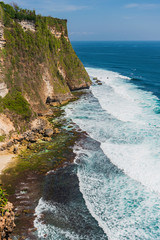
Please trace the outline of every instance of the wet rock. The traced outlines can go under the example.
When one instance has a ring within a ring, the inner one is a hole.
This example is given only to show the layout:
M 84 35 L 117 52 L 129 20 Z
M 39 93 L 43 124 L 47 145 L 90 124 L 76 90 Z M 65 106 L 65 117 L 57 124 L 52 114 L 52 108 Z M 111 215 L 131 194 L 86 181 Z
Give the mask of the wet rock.
M 100 83 L 101 81 L 97 79 L 96 82 L 96 83 Z

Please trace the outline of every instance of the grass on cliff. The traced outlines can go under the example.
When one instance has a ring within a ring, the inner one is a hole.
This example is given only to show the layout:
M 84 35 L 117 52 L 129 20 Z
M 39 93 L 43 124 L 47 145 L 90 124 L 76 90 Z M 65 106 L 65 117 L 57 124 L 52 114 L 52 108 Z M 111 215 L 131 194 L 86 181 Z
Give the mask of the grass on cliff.
M 13 5 L 13 6 L 0 2 L 1 10 L 1 17 L 5 25 L 4 32 L 4 36 L 6 40 L 6 46 L 1 52 L 2 56 L 4 59 L 4 69 L 5 81 L 9 89 L 15 89 L 28 96 L 32 105 L 33 109 L 37 110 L 46 109 L 45 103 L 44 84 L 43 75 L 46 68 L 51 78 L 51 85 L 53 85 L 55 95 L 63 95 L 70 92 L 68 85 L 69 81 L 73 85 L 76 81 L 80 83 L 82 79 L 86 81 L 90 81 L 88 76 L 82 64 L 76 55 L 70 43 L 66 38 L 68 36 L 67 29 L 67 22 L 68 21 L 50 17 L 44 17 L 40 15 L 36 15 L 34 11 L 19 8 L 17 5 Z M 25 32 L 17 20 L 32 20 L 35 24 L 36 28 L 36 32 L 26 31 Z M 57 38 L 51 33 L 50 28 L 62 33 L 61 38 Z M 58 69 L 59 64 L 64 70 L 68 80 L 64 79 Z
M 29 103 L 28 103 L 22 95 L 21 92 L 15 91 L 13 93 L 9 93 L 4 97 L 3 102 L 3 107 L 9 109 L 10 111 L 14 111 L 17 114 L 21 115 L 24 119 L 28 119 L 30 118 L 32 113 L 30 107 Z
M 3 112 L 3 110 L 8 109 L 12 114 L 12 112 L 17 114 L 23 118 L 21 119 L 26 119 L 24 120 L 30 119 L 30 118 L 32 114 L 29 103 L 27 101 L 23 96 L 22 93 L 15 90 L 13 91 L 8 93 L 4 98 L 0 98 L 0 112 Z
M 7 135 L 3 135 L 1 136 L 0 137 L 0 142 L 3 142 L 5 140 L 6 136 Z
M 38 14 L 35 21 L 36 28 L 36 32 L 34 33 L 30 31 L 25 32 L 22 28 L 20 24 L 15 21 L 11 21 L 10 29 L 6 27 L 4 32 L 6 41 L 7 41 L 4 53 L 6 70 L 5 73 L 5 80 L 10 88 L 14 88 L 18 90 L 26 93 L 34 104 L 34 102 L 39 102 L 39 104 L 35 104 L 41 109 L 46 107 L 42 103 L 42 97 L 44 94 L 44 84 L 43 77 L 44 69 L 48 69 L 47 70 L 51 76 L 54 86 L 55 94 L 59 93 L 63 94 L 69 91 L 68 87 L 62 76 L 59 73 L 57 68 L 58 56 L 58 52 L 61 47 L 61 40 L 56 38 L 50 31 L 48 28 L 49 25 L 53 25 L 56 23 L 60 28 L 64 27 L 65 22 L 61 19 L 62 25 L 58 24 L 55 19 L 43 17 Z

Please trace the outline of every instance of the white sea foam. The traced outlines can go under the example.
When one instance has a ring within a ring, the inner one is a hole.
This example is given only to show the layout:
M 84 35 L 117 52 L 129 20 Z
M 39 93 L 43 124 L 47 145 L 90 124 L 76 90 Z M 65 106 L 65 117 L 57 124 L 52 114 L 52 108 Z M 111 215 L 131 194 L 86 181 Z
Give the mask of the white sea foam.
M 94 96 L 98 100 L 99 104 L 95 101 L 93 97 L 88 99 L 82 98 L 78 103 L 74 102 L 66 108 L 66 114 L 93 138 L 100 142 L 102 150 L 114 165 L 107 174 L 106 172 L 109 166 L 98 153 L 92 155 L 90 151 L 87 152 L 82 149 L 76 150 L 78 158 L 82 159 L 82 163 L 78 169 L 79 185 L 87 206 L 91 213 L 97 221 L 109 238 L 113 240 L 124 240 L 128 239 L 133 240 L 159 240 L 160 232 L 159 226 L 160 218 L 159 214 L 160 204 L 160 163 L 159 159 L 160 155 L 160 115 L 156 113 L 156 109 L 160 109 L 159 103 L 159 99 L 150 92 L 143 91 L 130 82 L 130 79 L 113 72 L 100 69 L 96 69 L 86 68 L 91 77 L 96 77 L 102 81 L 102 85 L 94 85 L 90 88 Z
M 152 122 L 151 116 L 153 119 L 153 111 L 157 106 L 157 102 L 158 98 L 152 94 L 148 92 L 143 91 L 139 89 L 133 84 L 128 81 L 130 78 L 126 77 L 114 72 L 101 69 L 97 69 L 87 68 L 88 73 L 93 76 L 100 78 L 104 85 L 99 87 L 91 87 L 92 91 L 94 95 L 99 101 L 103 109 L 104 109 L 109 113 L 118 119 L 122 121 L 132 121 L 145 124 L 144 118 L 150 118 L 148 120 Z M 157 117 L 156 119 L 158 124 Z M 159 126 L 160 128 L 160 123 Z
M 159 221 L 159 215 L 158 211 L 160 208 L 160 202 L 156 195 L 145 190 L 143 186 L 137 184 L 125 175 L 117 172 L 116 168 L 111 168 L 110 174 L 105 176 L 105 170 L 100 172 L 98 170 L 100 164 L 104 170 L 107 163 L 103 158 L 100 153 L 90 152 L 80 147 L 74 151 L 81 160 L 82 152 L 85 157 L 83 160 L 86 164 L 81 164 L 78 169 L 79 185 L 87 206 L 92 215 L 97 221 L 110 240 L 124 240 L 128 239 L 133 240 L 143 240 L 145 239 L 150 240 L 155 239 L 153 240 L 159 239 L 159 231 L 157 228 Z
M 103 85 L 95 85 L 91 87 L 91 91 L 98 102 L 95 101 L 93 97 L 87 99 L 83 98 L 79 101 L 66 106 L 66 115 L 69 117 L 93 138 L 100 142 L 102 151 L 86 150 L 78 146 L 74 148 L 77 155 L 76 160 L 78 167 L 79 186 L 84 198 L 87 207 L 92 215 L 97 221 L 99 225 L 104 231 L 110 240 L 159 240 L 160 232 L 159 224 L 160 220 L 159 212 L 160 208 L 160 199 L 159 195 L 160 191 L 160 163 L 159 159 L 160 153 L 160 115 L 155 113 L 155 109 L 159 109 L 158 100 L 152 93 L 141 90 L 131 83 L 129 78 L 113 72 L 100 69 L 96 69 L 86 68 L 91 77 L 96 77 L 102 81 Z M 35 225 L 38 229 L 39 235 L 42 239 L 47 232 L 51 230 L 54 237 L 58 236 L 58 233 L 69 239 L 79 239 L 75 232 L 69 233 L 57 228 L 53 226 L 47 226 L 42 224 L 40 217 L 37 217 L 37 223 L 35 220 Z M 52 209 L 40 201 L 36 212 L 42 213 L 44 209 Z M 106 157 L 110 158 L 110 162 Z
M 57 212 L 56 206 L 46 201 L 41 198 L 35 210 L 35 215 L 36 217 L 34 221 L 34 225 L 38 232 L 38 239 L 57 240 L 69 239 L 70 240 L 81 240 L 81 237 L 77 234 L 73 232 L 66 230 L 63 229 L 50 224 L 46 224 L 43 219 L 43 213 L 45 212 L 49 212 L 49 214 L 51 213 L 56 214 Z M 66 217 L 67 219 L 67 216 Z
M 140 182 L 146 186 L 150 188 L 150 189 L 160 193 L 160 163 L 159 159 L 160 153 L 160 149 L 155 149 L 151 144 L 147 144 L 143 143 L 138 145 L 136 144 L 119 144 L 111 143 L 110 141 L 106 141 L 106 142 L 101 144 L 101 146 L 104 152 L 114 164 L 124 171 L 127 175 Z
M 113 116 L 122 121 L 130 122 L 131 128 L 136 130 L 135 133 L 131 132 L 128 128 L 124 129 L 125 132 L 126 142 L 119 142 L 119 134 L 117 137 L 117 142 L 111 138 L 107 141 L 103 142 L 101 146 L 104 152 L 110 159 L 113 163 L 131 177 L 154 190 L 160 192 L 160 177 L 159 173 L 160 169 L 160 163 L 159 159 L 160 155 L 160 116 L 155 113 L 154 109 L 159 107 L 157 103 L 158 98 L 151 93 L 140 90 L 134 85 L 129 82 L 123 80 L 124 77 L 114 73 L 103 70 L 98 70 L 88 69 L 89 74 L 94 74 L 94 76 L 101 76 L 102 79 L 107 87 L 109 86 L 115 91 L 105 89 L 107 93 L 102 95 L 99 88 L 92 88 L 93 93 L 97 98 L 104 109 Z M 129 138 L 136 138 L 141 131 L 142 133 L 143 140 L 134 142 L 131 142 Z M 109 76 L 109 81 L 105 79 L 108 74 Z
M 103 115 L 99 120 L 98 112 L 95 117 L 95 111 L 91 117 L 92 113 L 88 113 L 89 119 L 84 120 L 81 116 L 82 112 L 78 115 L 73 116 L 71 109 L 66 109 L 67 114 L 73 117 L 73 120 L 84 130 L 88 132 L 90 136 L 101 142 L 101 146 L 104 152 L 116 166 L 123 170 L 127 175 L 140 182 L 151 189 L 160 193 L 160 177 L 159 173 L 160 169 L 160 163 L 159 159 L 160 153 L 160 115 L 155 113 L 155 109 L 159 108 L 158 103 L 158 98 L 151 93 L 139 89 L 124 77 L 114 72 L 104 70 L 87 68 L 88 73 L 92 76 L 99 78 L 103 82 L 103 86 L 92 86 L 91 88 L 92 92 L 99 102 L 101 106 L 109 115 L 108 119 L 103 119 Z M 77 109 L 82 111 L 86 108 L 82 109 Z

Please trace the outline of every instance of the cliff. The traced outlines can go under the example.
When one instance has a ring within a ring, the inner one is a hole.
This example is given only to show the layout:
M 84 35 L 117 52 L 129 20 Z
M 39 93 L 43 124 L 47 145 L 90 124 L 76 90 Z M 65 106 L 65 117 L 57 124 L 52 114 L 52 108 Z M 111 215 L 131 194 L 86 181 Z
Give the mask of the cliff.
M 26 144 L 27 149 L 31 148 L 31 143 L 36 143 L 41 137 L 47 146 L 49 141 L 53 141 L 52 136 L 58 134 L 60 130 L 49 125 L 49 121 L 42 115 L 52 114 L 54 112 L 53 108 L 62 104 L 66 103 L 74 98 L 72 91 L 89 87 L 91 83 L 88 75 L 81 62 L 76 55 L 72 47 L 68 37 L 67 26 L 67 20 L 63 20 L 55 18 L 38 15 L 33 11 L 19 8 L 16 4 L 10 5 L 0 2 L 0 151 L 7 151 L 15 153 Z M 0 239 L 8 239 L 8 237 L 15 227 L 14 220 L 13 205 L 8 202 L 1 188 L 0 192 L 5 200 L 0 202 L 0 222 Z M 25 166 L 21 167 L 25 172 Z
M 27 123 L 38 114 L 43 114 L 49 110 L 48 104 L 49 105 L 57 106 L 56 105 L 65 103 L 73 98 L 72 91 L 77 89 L 88 88 L 90 85 L 90 79 L 81 62 L 76 55 L 72 47 L 68 37 L 67 26 L 67 20 L 63 20 L 50 17 L 44 17 L 40 15 L 36 15 L 35 11 L 28 10 L 19 8 L 15 3 L 13 7 L 0 1 L 0 111 L 4 119 L 4 116 L 13 123 L 12 129 L 21 130 L 23 126 L 27 126 Z M 1 126 L 0 127 L 3 133 Z

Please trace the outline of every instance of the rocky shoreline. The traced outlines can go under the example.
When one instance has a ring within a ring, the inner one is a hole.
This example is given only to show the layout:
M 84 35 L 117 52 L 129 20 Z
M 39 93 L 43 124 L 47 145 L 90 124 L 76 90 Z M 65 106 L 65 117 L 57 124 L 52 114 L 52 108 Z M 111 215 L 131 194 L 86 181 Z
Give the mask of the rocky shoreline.
M 74 161 L 75 155 L 72 149 L 76 140 L 80 137 L 81 133 L 75 130 L 73 123 L 67 121 L 63 115 L 63 109 L 54 107 L 54 111 L 52 115 L 44 116 L 40 116 L 32 122 L 30 130 L 20 135 L 15 135 L 7 142 L 2 145 L 0 151 L 7 151 L 15 154 L 16 157 L 14 163 L 4 170 L 1 176 L 1 179 L 3 186 L 9 194 L 9 201 L 12 202 L 15 208 L 15 221 L 16 227 L 14 231 L 9 237 L 13 239 L 25 239 L 27 238 L 36 239 L 36 230 L 33 225 L 35 210 L 43 191 L 43 183 L 47 173 L 50 171 L 58 169 Z M 80 96 L 82 93 L 78 93 Z
M 31 129 L 27 131 L 22 134 L 13 134 L 10 140 L 0 144 L 0 152 L 5 152 L 17 154 L 22 147 L 22 146 L 26 146 L 29 148 L 31 143 L 35 143 L 36 142 L 40 139 L 46 141 L 50 141 L 52 136 L 55 134 L 59 133 L 59 132 L 58 128 L 54 128 L 49 123 L 47 119 L 47 117 L 40 117 L 36 119 L 31 123 Z

